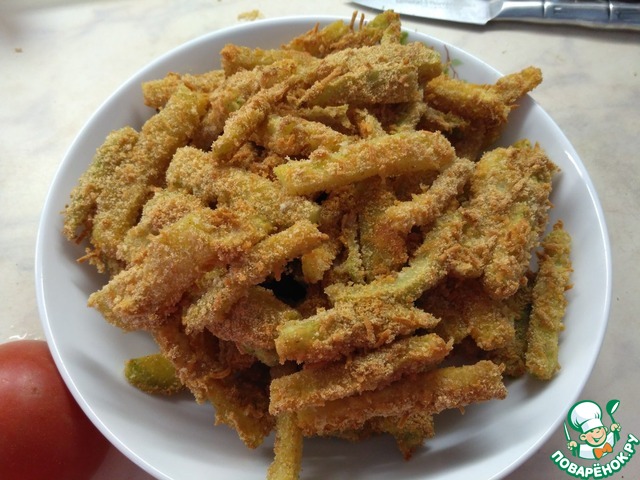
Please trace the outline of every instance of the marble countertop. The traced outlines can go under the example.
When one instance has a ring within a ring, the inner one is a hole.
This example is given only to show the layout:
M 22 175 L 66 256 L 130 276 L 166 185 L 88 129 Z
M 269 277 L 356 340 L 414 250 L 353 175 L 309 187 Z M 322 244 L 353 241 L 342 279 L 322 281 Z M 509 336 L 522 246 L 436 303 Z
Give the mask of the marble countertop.
M 209 31 L 247 21 L 242 14 L 256 10 L 265 18 L 297 14 L 325 14 L 349 16 L 356 7 L 343 1 L 220 0 L 192 1 L 146 0 L 132 1 L 118 0 L 3 0 L 0 4 L 0 267 L 0 343 L 22 338 L 43 338 L 37 309 L 34 282 L 34 256 L 39 217 L 50 184 L 64 154 L 83 124 L 109 94 L 138 69 L 168 50 Z M 609 326 L 595 368 L 580 398 L 602 401 L 615 397 L 626 405 L 637 405 L 640 392 L 638 377 L 640 324 L 637 319 L 640 311 L 640 245 L 635 239 L 640 233 L 640 159 L 640 32 L 598 31 L 575 27 L 497 23 L 482 27 L 406 19 L 403 24 L 463 48 L 505 73 L 533 64 L 543 69 L 545 81 L 532 95 L 564 131 L 582 158 L 600 196 L 610 236 L 613 262 L 613 290 Z M 550 438 L 551 446 L 544 446 L 507 478 L 525 480 L 564 477 L 548 457 L 565 441 L 560 428 Z M 96 479 L 152 479 L 113 448 Z M 627 410 L 624 430 L 640 434 L 640 414 Z M 626 468 L 620 478 L 639 478 L 640 460 Z

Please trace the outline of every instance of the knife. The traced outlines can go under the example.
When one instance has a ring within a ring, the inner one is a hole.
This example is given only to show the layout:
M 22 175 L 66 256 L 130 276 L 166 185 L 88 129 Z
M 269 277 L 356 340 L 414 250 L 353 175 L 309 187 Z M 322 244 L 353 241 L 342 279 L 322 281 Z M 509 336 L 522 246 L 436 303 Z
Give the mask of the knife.
M 598 0 L 356 0 L 352 3 L 380 10 L 392 10 L 397 13 L 432 19 L 482 25 L 494 20 L 506 20 L 532 22 L 549 22 L 567 24 L 573 24 L 590 27 L 601 27 L 635 29 L 640 29 L 640 1 Z

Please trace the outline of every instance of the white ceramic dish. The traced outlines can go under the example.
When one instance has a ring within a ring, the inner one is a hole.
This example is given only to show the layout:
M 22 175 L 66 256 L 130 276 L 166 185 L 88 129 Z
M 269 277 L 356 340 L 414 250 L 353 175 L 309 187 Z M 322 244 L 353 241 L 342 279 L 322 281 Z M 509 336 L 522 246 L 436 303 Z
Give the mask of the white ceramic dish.
M 140 87 L 142 81 L 162 77 L 169 71 L 196 73 L 218 67 L 216 53 L 227 43 L 273 48 L 312 27 L 318 21 L 325 25 L 334 17 L 295 17 L 262 21 L 218 31 L 192 41 L 164 55 L 131 78 L 103 104 L 83 128 L 68 151 L 56 175 L 44 207 L 37 240 L 36 281 L 40 313 L 48 341 L 62 375 L 85 412 L 116 447 L 155 478 L 167 480 L 228 478 L 241 479 L 262 479 L 271 460 L 272 438 L 254 452 L 244 447 L 233 432 L 223 426 L 213 427 L 213 411 L 208 405 L 196 405 L 188 395 L 170 399 L 150 397 L 129 386 L 122 375 L 124 360 L 155 351 L 152 341 L 143 334 L 125 334 L 106 323 L 98 313 L 86 307 L 87 297 L 105 281 L 88 266 L 75 263 L 82 251 L 61 237 L 62 219 L 60 215 L 70 191 L 109 131 L 127 125 L 138 127 L 153 113 L 143 105 Z M 501 143 L 507 144 L 523 137 L 540 143 L 562 170 L 554 184 L 552 220 L 562 218 L 575 243 L 573 253 L 574 277 L 560 350 L 561 371 L 553 381 L 543 384 L 527 377 L 510 383 L 508 399 L 469 407 L 463 416 L 457 410 L 439 415 L 436 424 L 436 437 L 409 462 L 403 461 L 391 438 L 376 438 L 356 445 L 329 439 L 311 439 L 304 444 L 303 478 L 358 479 L 418 479 L 435 478 L 439 480 L 496 479 L 505 476 L 529 457 L 556 428 L 581 391 L 595 362 L 605 331 L 611 295 L 611 257 L 603 214 L 594 187 L 574 148 L 544 110 L 529 98 L 525 98 L 512 116 Z M 460 77 L 473 82 L 494 82 L 500 73 L 465 52 L 424 35 L 410 31 L 408 39 L 422 41 L 458 60 L 456 70 Z

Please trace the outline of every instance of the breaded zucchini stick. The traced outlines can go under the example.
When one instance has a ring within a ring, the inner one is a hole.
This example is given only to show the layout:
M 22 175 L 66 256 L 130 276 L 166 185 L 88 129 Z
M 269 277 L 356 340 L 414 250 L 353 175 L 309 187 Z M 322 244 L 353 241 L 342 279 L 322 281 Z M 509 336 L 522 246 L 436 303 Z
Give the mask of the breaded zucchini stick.
M 515 294 L 504 301 L 505 306 L 514 318 L 514 324 L 515 334 L 513 340 L 503 347 L 487 352 L 486 357 L 494 362 L 505 366 L 505 376 L 518 377 L 526 373 L 525 357 L 527 348 L 527 336 L 531 306 L 531 285 L 528 285 L 521 288 Z
M 542 75 L 540 69 L 529 67 L 519 72 L 505 76 L 492 85 L 475 84 L 452 78 L 445 74 L 430 80 L 425 89 L 425 99 L 430 106 L 444 113 L 460 117 L 469 123 L 460 126 L 458 135 L 452 138 L 458 155 L 474 160 L 488 147 L 497 140 L 505 125 L 510 111 L 516 107 L 516 101 L 541 83 Z
M 354 280 L 363 278 L 361 274 L 353 275 L 361 266 L 360 253 L 356 241 L 357 232 L 353 231 L 355 220 L 353 212 L 356 212 L 356 188 L 352 185 L 331 191 L 327 198 L 320 206 L 318 217 L 319 230 L 329 235 L 330 239 L 301 258 L 303 275 L 306 281 L 312 284 L 321 281 L 326 273 L 332 266 L 343 245 L 347 250 L 347 258 L 344 262 L 344 269 Z
M 237 209 L 239 205 L 238 201 L 248 203 L 266 221 L 272 224 L 273 229 L 290 226 L 299 220 L 306 219 L 314 223 L 318 220 L 319 208 L 316 204 L 306 199 L 287 194 L 278 182 L 274 182 L 257 174 L 235 167 L 217 165 L 214 158 L 208 153 L 192 147 L 184 147 L 177 151 L 167 171 L 167 183 L 169 188 L 184 190 L 202 199 L 205 204 L 216 203 Z
M 328 401 L 346 397 L 381 388 L 405 376 L 426 370 L 441 362 L 451 349 L 451 344 L 447 343 L 434 333 L 421 336 L 415 336 L 401 339 L 372 351 L 356 355 L 344 362 L 335 362 L 318 366 L 307 366 L 301 371 L 274 379 L 270 387 L 270 411 L 274 416 L 285 411 L 295 411 L 302 408 L 324 405 Z
M 130 359 L 125 362 L 124 374 L 128 382 L 133 386 L 144 392 L 152 394 L 171 395 L 178 393 L 185 388 L 178 378 L 173 364 L 163 355 L 159 353 Z
M 548 380 L 560 369 L 558 358 L 558 341 L 560 333 L 564 328 L 562 321 L 567 304 L 565 293 L 570 287 L 570 277 L 572 270 L 570 258 L 571 240 L 569 235 L 563 228 L 562 222 L 557 222 L 550 233 L 546 236 L 542 243 L 542 252 L 539 256 L 539 268 L 532 292 L 532 306 L 527 337 L 526 366 L 528 371 L 539 379 Z
M 378 278 L 367 284 L 350 286 L 337 284 L 327 286 L 325 290 L 330 299 L 335 302 L 345 302 L 362 301 L 366 299 L 378 298 L 385 301 L 402 303 L 407 304 L 418 299 L 423 292 L 436 285 L 449 272 L 449 251 L 455 244 L 460 235 L 462 227 L 462 220 L 457 209 L 446 213 L 436 221 L 433 228 L 425 236 L 424 241 L 406 267 L 396 274 Z
M 299 101 L 300 105 L 312 106 L 317 105 L 324 106 L 346 104 L 357 106 L 372 104 L 393 104 L 423 100 L 423 85 L 429 80 L 439 75 L 442 71 L 440 56 L 436 51 L 419 42 L 407 44 L 391 43 L 354 49 L 350 48 L 336 52 L 326 57 L 317 67 L 318 81 L 306 91 Z
M 221 70 L 212 70 L 201 74 L 180 74 L 173 72 L 168 73 L 165 78 L 147 81 L 142 84 L 142 91 L 145 105 L 158 110 L 164 108 L 172 95 L 176 92 L 180 85 L 185 85 L 191 90 L 209 93 L 219 87 L 224 80 L 224 72 Z
M 220 349 L 218 340 L 206 331 L 198 334 L 188 335 L 182 332 L 178 315 L 152 331 L 155 340 L 164 356 L 172 362 L 180 380 L 191 392 L 199 403 L 210 402 L 215 409 L 216 424 L 222 423 L 234 429 L 248 448 L 257 448 L 273 428 L 275 420 L 268 412 L 268 392 L 262 385 L 267 383 L 266 379 L 260 380 L 265 374 L 255 367 L 232 374 L 229 366 L 221 362 L 219 357 Z
M 242 145 L 250 139 L 253 133 L 257 128 L 275 108 L 275 104 L 282 100 L 292 85 L 296 83 L 296 76 L 292 76 L 287 80 L 266 89 L 260 90 L 252 96 L 237 110 L 230 114 L 224 125 L 222 133 L 216 138 L 211 146 L 211 152 L 216 162 L 221 164 L 229 161 Z
M 212 209 L 202 208 L 189 213 L 176 222 L 163 229 L 151 241 L 141 262 L 133 265 L 112 278 L 109 283 L 89 297 L 88 305 L 100 311 L 107 320 L 126 330 L 148 327 L 147 323 L 157 322 L 173 309 L 187 289 L 206 272 L 216 266 L 229 264 L 267 234 L 269 226 L 254 217 L 247 218 L 225 208 Z
M 528 269 L 532 249 L 537 246 L 541 232 L 544 227 L 550 205 L 551 179 L 557 168 L 538 146 L 532 148 L 525 144 L 504 148 L 498 148 L 484 154 L 477 164 L 470 182 L 470 200 L 462 211 L 465 220 L 464 235 L 453 253 L 453 272 L 458 276 L 466 278 L 480 277 L 484 274 L 483 283 L 488 293 L 496 298 L 505 298 L 513 295 L 524 281 L 524 277 Z
M 354 28 L 357 11 L 352 17 L 350 24 L 346 24 L 341 19 L 321 28 L 317 25 L 311 30 L 293 39 L 281 47 L 285 50 L 293 50 L 307 52 L 315 57 L 322 58 L 333 52 L 349 48 L 355 48 L 383 43 L 399 43 L 402 37 L 400 17 L 397 13 L 388 10 L 379 14 L 370 21 L 365 23 L 361 22 L 358 29 Z
M 413 195 L 410 201 L 396 203 L 385 210 L 380 222 L 384 227 L 405 235 L 415 226 L 425 226 L 441 215 L 455 196 L 461 194 L 472 174 L 475 164 L 467 159 L 458 158 L 441 172 L 425 192 Z
M 406 413 L 420 411 L 426 414 L 436 414 L 446 409 L 461 408 L 469 404 L 495 399 L 502 399 L 506 397 L 507 391 L 502 381 L 502 367 L 488 361 L 480 361 L 475 364 L 456 367 L 444 367 L 402 379 L 378 390 L 363 392 L 362 394 L 331 401 L 319 407 L 307 407 L 297 411 L 297 421 L 305 436 L 329 434 L 335 432 L 361 429 L 370 418 L 380 417 L 400 416 Z
M 412 456 L 415 450 L 423 445 L 425 440 L 434 437 L 435 432 L 433 415 L 421 411 L 417 411 L 399 416 L 377 417 L 370 419 L 364 428 L 365 431 L 371 430 L 376 433 L 386 433 L 392 435 L 396 441 L 397 445 L 405 460 L 409 460 Z
M 178 220 L 190 212 L 205 206 L 199 198 L 181 191 L 172 191 L 165 189 L 157 190 L 151 199 L 144 205 L 140 221 L 128 231 L 123 241 L 118 247 L 117 256 L 128 264 L 135 262 L 136 258 L 144 252 L 152 238 L 158 234 L 162 228 Z
M 420 300 L 420 307 L 442 319 L 435 329 L 443 338 L 452 340 L 457 344 L 462 342 L 467 336 L 471 336 L 478 347 L 484 350 L 492 350 L 506 346 L 514 340 L 514 314 L 503 302 L 489 297 L 477 280 L 447 282 L 436 289 L 426 293 Z
M 359 302 L 349 303 L 338 302 L 333 308 L 320 311 L 314 315 L 305 319 L 285 322 L 278 329 L 278 335 L 275 340 L 276 348 L 280 361 L 293 360 L 299 363 L 305 362 L 309 363 L 339 360 L 356 350 L 377 348 L 393 341 L 397 338 L 413 334 L 416 330 L 433 328 L 439 321 L 434 316 L 419 309 L 382 301 L 372 297 Z
M 495 213 L 500 214 L 501 220 L 495 231 L 496 241 L 482 278 L 484 288 L 492 297 L 500 299 L 509 297 L 515 293 L 521 285 L 526 284 L 526 276 L 533 250 L 539 245 L 540 238 L 548 221 L 548 211 L 551 206 L 549 199 L 552 187 L 552 177 L 558 170 L 538 145 L 532 148 L 526 145 L 521 147 L 504 150 L 498 149 L 486 155 L 502 156 L 504 160 L 499 161 L 511 177 L 516 189 L 513 201 L 505 211 Z
M 346 144 L 336 152 L 313 152 L 307 161 L 291 161 L 274 169 L 275 174 L 288 193 L 301 195 L 330 190 L 375 176 L 385 177 L 427 170 L 441 171 L 455 159 L 455 152 L 447 140 L 439 133 L 418 131 L 414 132 L 403 132 L 392 135 L 381 136 Z
M 268 66 L 286 60 L 292 61 L 298 64 L 305 64 L 317 61 L 317 59 L 308 53 L 294 50 L 272 49 L 252 48 L 231 44 L 226 44 L 220 52 L 221 60 L 221 65 L 225 75 L 230 77 L 239 72 L 246 71 L 250 71 L 260 67 Z
M 366 280 L 370 281 L 379 275 L 386 275 L 399 269 L 406 261 L 408 257 L 404 238 L 400 238 L 382 223 L 381 218 L 386 210 L 392 206 L 396 200 L 396 196 L 382 179 L 375 177 L 361 183 L 359 196 L 360 210 L 358 217 L 359 240 L 363 266 Z
M 78 242 L 86 235 L 91 232 L 93 220 L 96 211 L 98 198 L 103 190 L 110 188 L 116 183 L 113 179 L 113 171 L 122 163 L 128 161 L 134 146 L 138 140 L 139 134 L 132 127 L 124 127 L 109 134 L 102 145 L 98 148 L 90 166 L 81 176 L 77 184 L 71 192 L 69 202 L 65 207 L 63 232 L 67 239 Z
M 280 300 L 268 289 L 258 286 L 248 288 L 246 298 L 234 305 L 222 321 L 208 324 L 207 328 L 217 337 L 221 339 L 235 342 L 240 350 L 253 355 L 266 365 L 273 366 L 280 364 L 275 348 L 275 340 L 279 326 L 290 321 L 294 322 L 302 319 L 300 313 Z M 188 321 L 183 316 L 183 324 L 189 329 Z
M 231 264 L 227 273 L 209 290 L 200 298 L 189 306 L 183 320 L 190 330 L 201 330 L 211 324 L 223 321 L 224 317 L 234 304 L 244 296 L 249 288 L 264 281 L 271 275 L 279 277 L 286 263 L 313 249 L 326 239 L 326 235 L 319 232 L 316 226 L 307 220 L 301 220 L 285 230 L 268 236 L 254 246 L 238 261 Z
M 120 163 L 113 172 L 113 188 L 103 189 L 97 199 L 97 210 L 93 220 L 93 229 L 91 233 L 91 242 L 100 255 L 109 258 L 116 258 L 118 246 L 123 240 L 128 230 L 135 225 L 144 205 L 151 195 L 153 187 L 161 186 L 164 182 L 165 172 L 176 150 L 186 144 L 198 125 L 205 108 L 205 100 L 203 96 L 190 90 L 182 85 L 173 95 L 165 108 L 145 122 L 141 130 L 138 141 L 134 146 L 127 161 Z
M 276 417 L 275 430 L 274 453 L 274 458 L 267 471 L 267 480 L 298 480 L 301 469 L 303 446 L 303 437 L 302 432 L 296 423 L 295 414 L 291 413 L 282 413 Z
M 214 90 L 208 94 L 208 106 L 200 127 L 196 133 L 194 140 L 195 145 L 207 151 L 211 148 L 212 144 L 223 131 L 227 121 L 232 114 L 240 109 L 254 96 L 263 89 L 269 88 L 286 80 L 297 72 L 299 67 L 293 60 L 283 59 L 272 64 L 259 67 L 250 71 L 243 70 L 225 78 L 223 82 Z
M 343 134 L 321 123 L 307 120 L 291 115 L 282 116 L 274 114 L 268 117 L 266 122 L 257 128 L 252 138 L 256 143 L 281 156 L 296 157 L 306 157 L 319 148 L 329 151 L 337 151 L 341 145 L 352 140 L 349 136 Z

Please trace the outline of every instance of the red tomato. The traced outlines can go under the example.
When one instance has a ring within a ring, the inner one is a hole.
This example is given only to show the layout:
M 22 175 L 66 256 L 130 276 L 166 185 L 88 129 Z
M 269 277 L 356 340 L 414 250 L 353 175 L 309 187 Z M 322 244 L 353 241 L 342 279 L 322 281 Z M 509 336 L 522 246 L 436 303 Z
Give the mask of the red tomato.
M 109 445 L 107 441 L 84 414 L 68 390 L 56 367 L 45 341 L 24 340 L 0 344 L 0 480 L 88 480 L 95 472 L 104 458 Z

